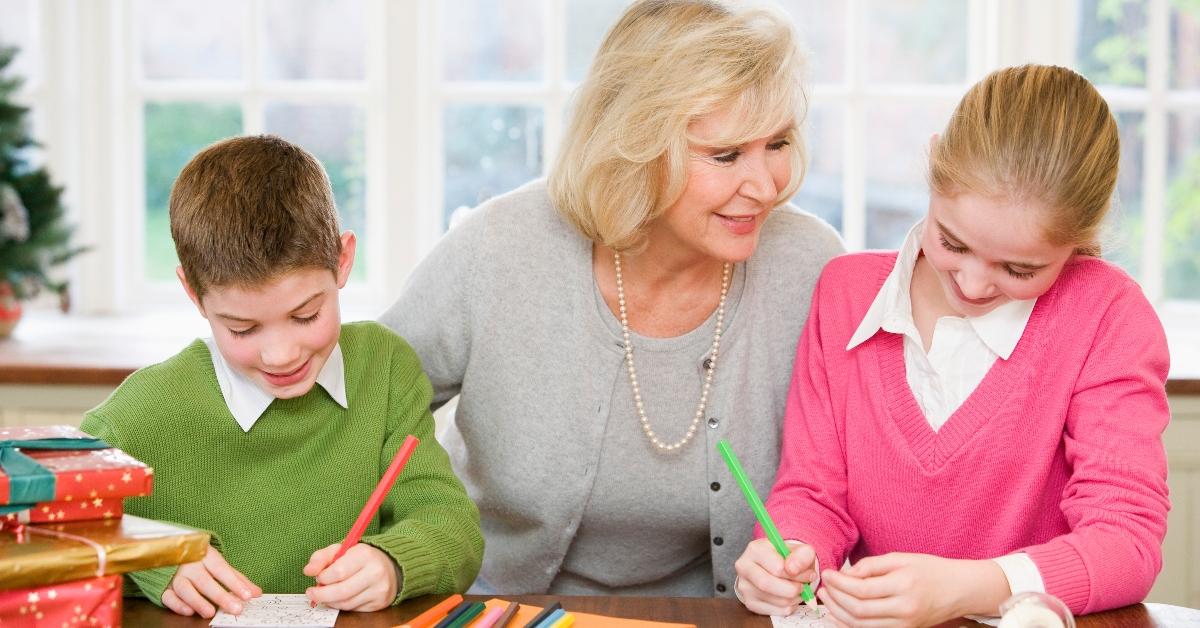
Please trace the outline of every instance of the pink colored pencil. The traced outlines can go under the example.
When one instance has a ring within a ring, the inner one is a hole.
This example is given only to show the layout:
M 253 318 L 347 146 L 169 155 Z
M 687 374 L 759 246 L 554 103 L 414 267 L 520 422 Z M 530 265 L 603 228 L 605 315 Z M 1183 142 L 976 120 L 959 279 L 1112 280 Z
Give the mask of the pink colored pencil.
M 504 612 L 506 607 L 497 605 L 490 610 L 471 627 L 473 628 L 491 628 Z
M 330 563 L 332 564 L 342 557 L 348 549 L 357 544 L 382 503 L 386 495 L 405 466 L 413 451 L 419 443 L 419 439 L 409 434 L 398 450 L 393 460 L 385 472 L 342 543 Z

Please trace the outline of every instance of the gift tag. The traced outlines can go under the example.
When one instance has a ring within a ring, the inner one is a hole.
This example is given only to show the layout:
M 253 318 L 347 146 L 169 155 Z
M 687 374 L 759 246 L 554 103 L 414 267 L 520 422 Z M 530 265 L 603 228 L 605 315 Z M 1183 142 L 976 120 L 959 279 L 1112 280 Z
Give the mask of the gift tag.
M 313 609 L 308 598 L 305 594 L 265 594 L 246 602 L 243 612 L 237 616 L 219 611 L 210 623 L 212 628 L 237 627 L 253 627 L 258 628 L 281 627 L 331 628 L 335 625 L 339 611 L 322 604 Z
M 821 605 L 812 606 L 806 605 L 800 605 L 799 610 L 791 615 L 787 616 L 771 616 L 772 623 L 775 628 L 832 628 L 836 625 L 829 618 L 828 611 Z

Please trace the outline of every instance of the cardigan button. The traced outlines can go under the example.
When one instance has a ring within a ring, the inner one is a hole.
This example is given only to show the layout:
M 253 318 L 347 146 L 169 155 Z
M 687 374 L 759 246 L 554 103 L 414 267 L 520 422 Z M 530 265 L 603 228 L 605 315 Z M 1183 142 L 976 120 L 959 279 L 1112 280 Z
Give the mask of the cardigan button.
M 726 590 L 726 586 L 722 583 L 718 583 L 715 588 L 720 593 L 724 593 Z
M 712 368 L 713 362 L 712 358 L 710 356 L 709 358 L 705 358 L 702 364 L 702 368 L 705 370 L 708 370 Z
M 722 537 L 718 536 L 713 539 L 713 541 L 714 545 L 719 546 L 723 545 L 723 541 L 724 542 Z
M 719 482 L 712 482 L 710 485 L 710 489 L 715 492 L 720 490 L 721 486 Z
M 718 427 L 720 420 L 715 417 L 711 417 L 707 420 L 707 424 L 710 429 L 714 429 Z

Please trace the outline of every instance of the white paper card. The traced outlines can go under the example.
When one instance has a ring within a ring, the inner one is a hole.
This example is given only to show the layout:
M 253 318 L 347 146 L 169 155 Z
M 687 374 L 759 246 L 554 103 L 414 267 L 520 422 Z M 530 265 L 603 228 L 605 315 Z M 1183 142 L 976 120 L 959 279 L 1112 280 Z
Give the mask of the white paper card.
M 243 612 L 239 615 L 231 615 L 219 610 L 209 625 L 214 628 L 235 627 L 253 627 L 257 628 L 282 627 L 332 628 L 335 624 L 339 611 L 322 605 L 311 609 L 308 597 L 303 594 L 265 594 L 246 602 Z
M 821 604 L 814 607 L 802 604 L 797 612 L 789 616 L 771 616 L 774 628 L 834 628 L 835 624 L 832 620 L 828 620 L 828 612 Z

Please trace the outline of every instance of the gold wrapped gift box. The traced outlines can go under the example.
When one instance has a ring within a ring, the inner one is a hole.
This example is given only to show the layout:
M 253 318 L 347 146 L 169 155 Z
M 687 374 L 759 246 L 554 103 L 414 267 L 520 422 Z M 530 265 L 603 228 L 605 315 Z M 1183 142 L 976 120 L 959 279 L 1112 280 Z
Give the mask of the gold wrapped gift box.
M 37 586 L 198 561 L 204 557 L 209 541 L 209 533 L 167 523 L 127 515 L 119 519 L 50 524 L 29 525 L 20 533 L 12 528 L 0 529 L 0 590 Z M 104 555 L 103 574 L 99 573 L 101 548 Z

